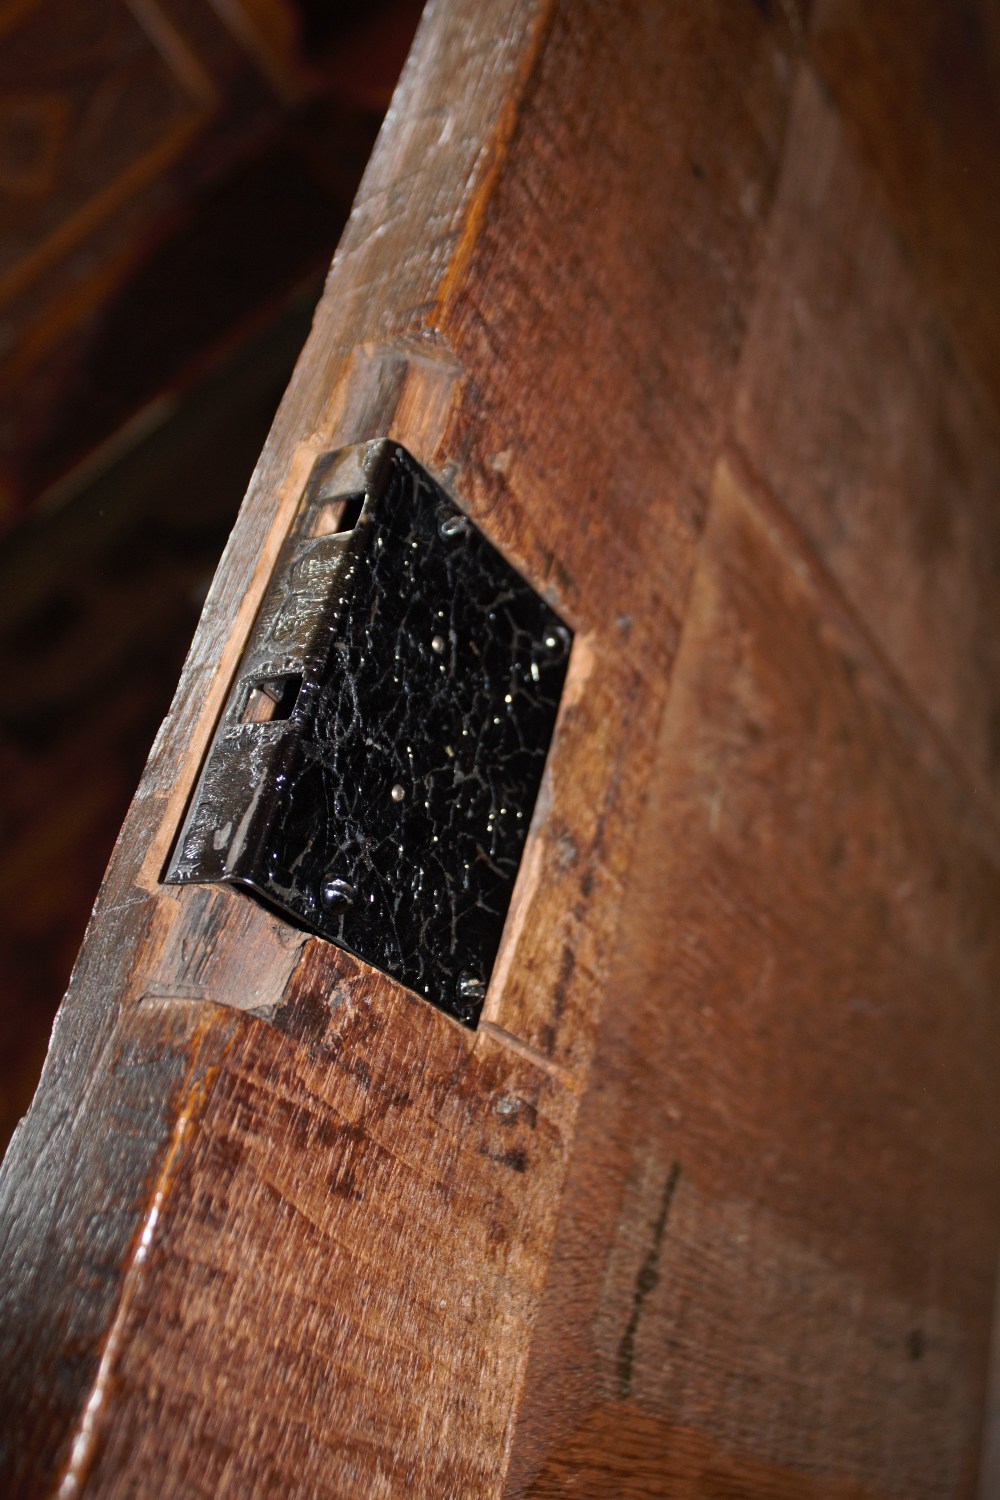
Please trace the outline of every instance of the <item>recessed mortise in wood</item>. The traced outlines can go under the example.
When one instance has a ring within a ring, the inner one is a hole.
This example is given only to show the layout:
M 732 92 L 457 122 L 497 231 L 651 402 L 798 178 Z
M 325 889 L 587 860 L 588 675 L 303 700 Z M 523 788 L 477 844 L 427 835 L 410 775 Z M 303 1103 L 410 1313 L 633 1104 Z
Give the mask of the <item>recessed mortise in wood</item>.
M 288 720 L 295 706 L 302 684 L 302 674 L 290 673 L 277 677 L 263 680 L 253 685 L 250 689 L 243 715 L 243 723 L 261 723 Z
M 370 961 L 469 1027 L 479 1022 L 556 721 L 572 643 L 571 631 L 401 447 L 382 441 L 320 459 L 268 592 L 167 872 L 168 883 L 228 882 L 249 891 L 290 920 Z
M 359 520 L 365 498 L 364 491 L 337 497 L 325 502 L 316 510 L 311 535 L 317 538 L 353 531 Z

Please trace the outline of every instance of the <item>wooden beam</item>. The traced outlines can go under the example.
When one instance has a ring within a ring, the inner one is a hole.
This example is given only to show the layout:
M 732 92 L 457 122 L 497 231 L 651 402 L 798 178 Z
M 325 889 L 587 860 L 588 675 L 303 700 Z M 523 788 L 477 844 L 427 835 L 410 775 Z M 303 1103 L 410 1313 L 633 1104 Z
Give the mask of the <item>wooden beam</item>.
M 451 0 L 429 6 L 332 269 L 313 330 L 269 438 L 99 898 L 32 1110 L 17 1132 L 0 1179 L 0 1397 L 5 1485 L 11 1495 L 485 1495 L 770 1493 L 804 1498 L 974 1494 L 1000 1214 L 997 1173 L 998 970 L 993 648 L 972 645 L 994 622 L 994 592 L 966 585 L 1000 526 L 985 500 L 997 422 L 939 316 L 934 286 L 906 278 L 894 211 L 819 83 L 804 10 L 706 0 L 609 8 L 592 0 Z M 276 557 L 318 453 L 385 434 L 407 445 L 576 630 L 570 680 L 482 1026 L 469 1034 L 389 980 L 228 890 L 162 887 L 160 874 Z

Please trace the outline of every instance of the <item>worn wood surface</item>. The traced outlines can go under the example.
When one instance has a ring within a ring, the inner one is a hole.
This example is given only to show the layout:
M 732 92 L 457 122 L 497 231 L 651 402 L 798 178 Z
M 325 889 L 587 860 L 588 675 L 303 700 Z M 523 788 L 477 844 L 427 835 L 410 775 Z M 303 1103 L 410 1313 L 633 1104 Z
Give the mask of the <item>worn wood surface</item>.
M 612 1494 L 621 1481 L 622 1451 L 639 1455 L 640 1493 L 936 1496 L 974 1492 L 978 1424 L 987 1356 L 998 1225 L 996 1081 L 1000 1058 L 995 927 L 1000 875 L 966 802 L 927 743 L 923 724 L 886 686 L 863 640 L 722 459 L 656 755 L 656 774 L 635 859 L 612 984 L 618 1003 L 604 1014 L 590 1086 L 581 1108 L 547 1293 L 534 1343 L 510 1492 Z
M 2 1474 L 9 1495 L 597 1495 L 920 1497 L 976 1494 L 995 1262 L 1000 1243 L 995 611 L 997 419 L 987 380 L 991 319 L 965 320 L 946 256 L 967 239 L 970 292 L 994 309 L 998 290 L 977 212 L 944 227 L 942 203 L 965 202 L 958 142 L 995 133 L 1000 98 L 990 85 L 942 148 L 917 96 L 937 30 L 880 19 L 907 108 L 874 108 L 883 63 L 855 6 L 824 6 L 451 0 L 430 6 L 335 261 L 312 334 L 273 429 L 97 905 L 33 1108 L 15 1136 L 0 1184 Z M 490 536 L 561 609 L 577 631 L 565 702 L 482 1027 L 472 1037 L 385 979 L 228 892 L 160 888 L 157 879 L 266 581 L 316 452 L 384 432 L 398 438 L 455 490 Z M 928 171 L 915 187 L 893 176 L 891 142 L 909 138 Z

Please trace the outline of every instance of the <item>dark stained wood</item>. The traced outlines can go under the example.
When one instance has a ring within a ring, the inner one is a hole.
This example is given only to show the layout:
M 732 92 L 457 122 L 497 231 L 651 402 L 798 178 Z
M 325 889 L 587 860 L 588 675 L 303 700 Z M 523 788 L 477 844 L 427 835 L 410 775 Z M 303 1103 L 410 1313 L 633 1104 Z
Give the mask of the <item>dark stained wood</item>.
M 554 758 L 552 782 L 562 793 L 557 811 L 581 857 L 565 871 L 568 846 L 553 838 L 538 884 L 561 898 L 536 906 L 535 937 L 519 935 L 520 963 L 513 994 L 491 995 L 489 1017 L 566 1066 L 586 1067 L 621 896 L 607 885 L 627 864 L 707 498 L 713 454 L 730 404 L 765 217 L 776 178 L 789 93 L 785 24 L 766 25 L 750 5 L 735 14 L 725 5 L 637 8 L 618 16 L 608 41 L 602 4 L 556 8 L 505 162 L 477 228 L 475 247 L 442 311 L 443 332 L 476 379 L 468 382 L 449 426 L 446 451 L 460 455 L 459 485 L 534 576 L 552 580 L 562 611 L 585 636 L 587 679 L 582 756 Z M 607 148 L 585 174 L 577 164 L 598 132 Z M 599 53 L 602 86 L 587 86 Z M 578 829 L 581 818 L 593 820 L 594 835 Z M 509 253 L 513 225 L 520 253 Z M 642 233 L 633 228 L 640 202 Z
M 995 291 L 1000 265 L 1000 162 L 995 147 L 1000 122 L 1000 16 L 992 3 L 954 5 L 938 0 L 816 0 L 810 46 L 818 74 L 832 94 L 887 203 L 890 217 L 934 302 L 994 403 L 1000 398 L 1000 308 Z
M 32 1110 L 15 1137 L 0 1181 L 2 1466 L 11 1495 L 764 1495 L 865 1499 L 975 1494 L 1000 1211 L 996 1165 L 1000 858 L 986 730 L 997 695 L 989 652 L 967 659 L 994 606 L 984 583 L 923 636 L 919 589 L 955 589 L 996 542 L 983 496 L 997 421 L 966 377 L 929 289 L 897 275 L 893 215 L 817 87 L 807 15 L 797 7 L 451 1 L 428 10 L 336 258 L 314 328 L 266 447 L 99 900 Z M 473 1037 L 383 978 L 231 893 L 160 887 L 158 878 L 232 673 L 316 453 L 384 432 L 399 439 L 440 476 L 577 629 L 567 695 L 482 1027 Z M 958 515 L 971 540 L 942 559 L 911 545 L 907 507 L 922 502 L 930 531 Z M 813 473 L 830 408 L 846 431 L 836 507 Z M 869 557 L 883 545 L 898 569 L 899 609 L 878 599 Z M 829 260 L 849 273 L 827 329 L 817 330 Z M 814 161 L 850 211 L 840 224 L 809 191 Z M 937 420 L 912 472 L 898 457 Z M 851 507 L 866 481 L 893 505 Z
M 166 1433 L 174 1448 L 169 1482 L 176 1494 L 407 1493 L 442 1494 L 497 1490 L 502 1478 L 512 1391 L 519 1381 L 523 1340 L 514 1335 L 539 1295 L 546 1262 L 553 1197 L 566 1152 L 566 1098 L 544 1069 L 485 1036 L 476 1042 L 407 996 L 387 1000 L 380 980 L 357 976 L 346 961 L 334 977 L 327 953 L 314 948 L 298 972 L 293 1006 L 307 1013 L 281 1022 L 309 1039 L 298 1046 L 263 1022 L 249 1022 L 229 1052 L 165 1202 L 151 1265 L 119 1308 L 113 1333 L 120 1353 L 113 1364 L 115 1423 L 103 1428 L 92 1471 L 86 1449 L 68 1473 L 90 1478 L 84 1492 L 130 1494 L 137 1474 L 162 1465 Z M 299 1269 L 295 1277 L 274 1277 L 275 1253 Z M 274 1154 L 274 1122 L 280 1118 L 289 1150 Z M 333 1371 L 339 1395 L 326 1405 Z M 327 1415 L 315 1423 L 317 1400 Z M 422 1424 L 428 1440 L 413 1443 Z
M 169 419 L 53 513 L 5 540 L 0 555 L 0 651 L 7 666 L 0 715 L 0 768 L 4 789 L 3 840 L 0 853 L 0 1132 L 5 1145 L 36 1088 L 55 1013 L 81 941 L 96 890 L 162 715 L 172 696 L 197 618 L 241 495 L 309 326 L 313 301 L 298 298 L 277 320 L 174 405 Z
M 672 1500 L 703 1500 L 707 1497 L 766 1497 L 770 1500 L 874 1500 L 877 1492 L 864 1485 L 767 1464 L 741 1453 L 720 1450 L 696 1431 L 675 1426 L 648 1413 L 628 1399 L 599 1407 L 579 1434 L 574 1434 L 552 1458 L 530 1493 L 536 1497 L 573 1496 L 599 1497 L 604 1500 L 623 1495 L 639 1497 L 670 1496 Z
M 910 688 L 961 757 L 980 797 L 995 795 L 1000 767 L 1000 726 L 995 695 L 982 689 L 1000 675 L 1000 514 L 1000 457 L 995 416 L 949 339 L 936 305 L 923 295 L 904 247 L 884 213 L 878 189 L 812 74 L 804 73 L 798 85 L 781 185 L 771 221 L 769 251 L 743 357 L 735 426 L 746 452 L 768 479 Z
M 508 1492 L 591 1494 L 614 1494 L 621 1462 L 608 1428 L 642 1456 L 637 1494 L 676 1493 L 649 1476 L 675 1474 L 679 1494 L 713 1493 L 707 1475 L 746 1461 L 748 1494 L 973 1494 L 1000 1220 L 994 1115 L 1000 1048 L 995 912 L 1000 895 L 996 850 L 927 743 L 925 726 L 886 686 L 869 651 L 801 557 L 788 550 L 722 461 L 660 737 L 643 834 L 636 854 L 612 984 L 616 1005 L 605 1007 L 532 1356 Z

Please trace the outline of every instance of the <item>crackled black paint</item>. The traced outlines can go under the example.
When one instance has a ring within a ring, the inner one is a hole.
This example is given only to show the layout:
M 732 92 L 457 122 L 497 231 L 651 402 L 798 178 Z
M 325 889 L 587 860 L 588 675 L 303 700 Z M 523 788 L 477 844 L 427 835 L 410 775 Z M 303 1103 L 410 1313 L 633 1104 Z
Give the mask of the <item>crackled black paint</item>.
M 248 888 L 288 917 L 359 955 L 467 1024 L 476 1025 L 502 930 L 555 722 L 571 639 L 568 629 L 404 450 L 386 441 L 356 452 L 365 501 L 356 525 L 347 533 L 317 536 L 339 454 L 321 462 L 294 532 L 278 565 L 168 870 L 170 882 L 229 881 Z

